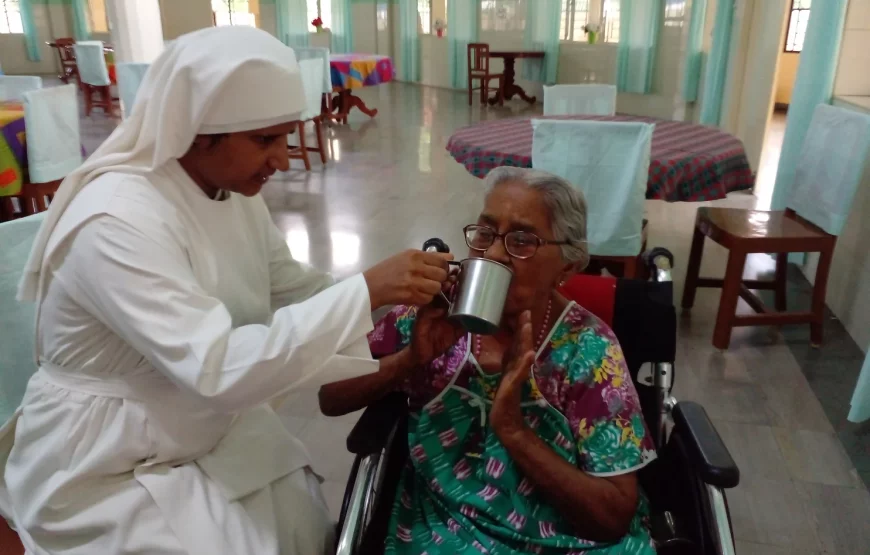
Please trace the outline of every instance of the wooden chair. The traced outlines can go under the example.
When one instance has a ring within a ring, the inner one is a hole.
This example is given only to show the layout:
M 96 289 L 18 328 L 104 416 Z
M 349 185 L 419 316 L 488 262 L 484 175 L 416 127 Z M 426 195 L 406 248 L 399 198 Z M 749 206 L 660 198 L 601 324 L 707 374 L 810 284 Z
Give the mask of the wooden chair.
M 0 553 L 7 555 L 24 555 L 25 551 L 23 546 L 17 534 L 10 528 L 5 520 L 0 517 Z
M 302 119 L 297 122 L 296 132 L 299 142 L 298 146 L 288 145 L 288 158 L 293 159 L 299 159 L 303 161 L 306 171 L 311 171 L 309 152 L 315 152 L 319 154 L 321 163 L 325 164 L 327 160 L 325 143 L 323 136 L 323 113 L 321 109 L 324 66 L 321 60 L 312 58 L 298 61 L 302 78 L 305 97 L 305 109 L 301 114 Z M 313 122 L 316 134 L 317 147 L 307 145 L 306 140 L 305 125 L 307 121 Z
M 306 142 L 305 131 L 305 125 L 306 121 L 298 121 L 296 132 L 299 138 L 299 146 L 288 146 L 288 158 L 302 160 L 307 171 L 311 171 L 311 164 L 309 156 L 310 152 L 318 153 L 322 164 L 326 164 L 327 160 L 326 149 L 323 134 L 322 117 L 319 115 L 307 121 L 313 121 L 316 136 L 317 146 L 308 146 Z
M 704 207 L 698 210 L 682 302 L 684 310 L 693 307 L 697 287 L 714 287 L 722 290 L 712 343 L 717 349 L 728 349 L 734 326 L 777 325 L 810 323 L 810 344 L 818 347 L 822 342 L 827 282 L 837 238 L 842 229 L 860 179 L 870 143 L 870 116 L 820 104 L 816 109 L 800 157 L 788 210 L 770 212 L 754 210 Z M 787 312 L 786 277 L 788 253 L 819 253 L 810 311 Z M 724 280 L 699 277 L 704 241 L 708 237 L 729 250 Z M 776 253 L 776 266 L 774 281 L 743 280 L 746 257 L 752 253 Z M 752 290 L 774 290 L 774 311 L 770 310 Z M 735 315 L 739 296 L 758 314 L 750 315 Z
M 498 74 L 490 73 L 490 64 L 489 45 L 485 43 L 469 43 L 467 51 L 468 83 L 468 99 L 469 105 L 473 105 L 473 90 L 480 90 L 480 98 L 481 104 L 486 104 L 489 97 L 490 81 L 494 80 L 498 81 L 497 91 L 499 105 L 503 107 L 504 101 L 504 74 Z M 480 86 L 476 88 L 473 86 L 475 79 L 480 81 Z
M 85 99 L 85 115 L 89 117 L 94 107 L 102 108 L 109 116 L 114 115 L 115 105 L 121 103 L 118 98 L 113 97 L 111 90 L 111 81 L 106 63 L 103 43 L 99 41 L 83 41 L 75 43 L 74 47 L 78 69 L 79 83 Z
M 47 211 L 49 206 L 55 195 L 63 179 L 59 179 L 50 182 L 42 183 L 25 183 L 22 187 L 21 195 L 23 212 L 24 216 L 33 215 L 37 213 Z
M 75 39 L 67 37 L 56 39 L 52 45 L 57 51 L 61 69 L 61 73 L 58 76 L 64 84 L 68 84 L 71 77 L 78 79 L 78 72 L 74 49 Z
M 647 248 L 648 230 L 648 220 L 644 219 L 642 227 L 642 243 L 640 253 L 636 256 L 609 256 L 591 255 L 589 263 L 586 268 L 582 273 L 594 275 L 600 275 L 605 268 L 613 277 L 631 279 L 647 279 L 648 277 L 644 271 L 645 265 L 642 259 L 643 255 Z

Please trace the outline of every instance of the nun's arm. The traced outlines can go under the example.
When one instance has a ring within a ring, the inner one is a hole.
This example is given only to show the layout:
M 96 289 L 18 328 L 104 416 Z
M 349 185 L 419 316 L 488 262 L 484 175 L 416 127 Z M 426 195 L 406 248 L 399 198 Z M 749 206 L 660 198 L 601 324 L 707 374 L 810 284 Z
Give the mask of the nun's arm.
M 232 412 L 258 405 L 297 387 L 317 388 L 325 383 L 378 371 L 378 365 L 366 350 L 355 349 L 373 328 L 367 284 L 361 275 L 345 280 L 310 299 L 275 311 L 269 325 L 247 325 L 234 328 L 228 308 L 201 288 L 193 274 L 184 249 L 160 228 L 144 231 L 111 216 L 102 216 L 86 224 L 78 233 L 64 262 L 66 284 L 86 309 L 127 342 L 179 386 L 199 396 L 216 410 Z
M 270 262 L 269 266 L 271 293 L 271 307 L 273 312 L 283 307 L 306 300 L 333 285 L 335 281 L 330 274 L 316 270 L 311 266 L 295 260 L 286 242 L 279 229 L 269 221 L 268 226 L 268 244 L 270 252 Z

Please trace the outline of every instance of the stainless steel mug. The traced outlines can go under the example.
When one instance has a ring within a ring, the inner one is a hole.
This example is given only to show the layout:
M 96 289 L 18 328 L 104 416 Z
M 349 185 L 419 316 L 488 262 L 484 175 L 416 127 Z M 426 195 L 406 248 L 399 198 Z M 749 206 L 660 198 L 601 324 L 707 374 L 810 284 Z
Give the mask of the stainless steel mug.
M 453 290 L 452 300 L 442 293 L 449 306 L 448 317 L 457 321 L 469 332 L 484 335 L 495 334 L 499 328 L 504 306 L 513 274 L 511 269 L 500 263 L 482 258 L 469 258 L 452 264 L 460 267 L 457 284 Z M 431 246 L 432 239 L 424 244 L 424 250 L 444 252 L 449 252 L 443 242 Z

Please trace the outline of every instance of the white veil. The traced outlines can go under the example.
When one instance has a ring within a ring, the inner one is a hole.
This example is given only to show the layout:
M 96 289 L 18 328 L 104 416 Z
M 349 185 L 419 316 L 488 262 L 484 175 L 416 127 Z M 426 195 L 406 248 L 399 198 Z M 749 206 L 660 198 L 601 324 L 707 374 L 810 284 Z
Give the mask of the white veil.
M 108 172 L 145 173 L 185 154 L 198 134 L 228 133 L 262 128 L 298 119 L 306 104 L 301 77 L 294 52 L 268 33 L 251 27 L 233 26 L 206 29 L 185 35 L 174 41 L 153 63 L 144 78 L 132 113 L 88 159 L 85 163 L 65 178 L 55 195 L 34 243 L 19 286 L 18 300 L 36 300 L 44 264 L 48 257 L 47 246 L 60 217 L 81 189 L 100 175 Z M 57 244 L 60 238 L 54 237 L 51 244 Z

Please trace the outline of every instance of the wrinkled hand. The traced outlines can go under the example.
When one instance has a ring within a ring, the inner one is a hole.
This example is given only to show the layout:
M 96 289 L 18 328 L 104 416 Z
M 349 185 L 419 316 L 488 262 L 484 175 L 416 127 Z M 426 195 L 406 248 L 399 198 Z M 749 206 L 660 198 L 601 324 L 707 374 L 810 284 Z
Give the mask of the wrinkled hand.
M 412 332 L 410 349 L 412 361 L 415 367 L 424 366 L 440 356 L 456 343 L 465 332 L 461 327 L 447 319 L 447 308 L 430 304 L 420 308 L 417 314 Z
M 496 435 L 502 438 L 508 435 L 522 431 L 525 426 L 520 404 L 523 383 L 529 379 L 531 369 L 535 356 L 533 345 L 532 334 L 531 316 L 529 311 L 525 311 L 519 317 L 512 348 L 505 356 L 501 381 L 495 396 L 490 414 L 490 422 Z
M 369 269 L 363 274 L 367 284 L 373 310 L 386 305 L 398 304 L 411 305 L 427 305 L 442 290 L 442 285 L 448 278 L 448 261 L 453 260 L 453 255 L 448 253 L 436 253 L 417 250 L 408 250 L 392 257 Z

